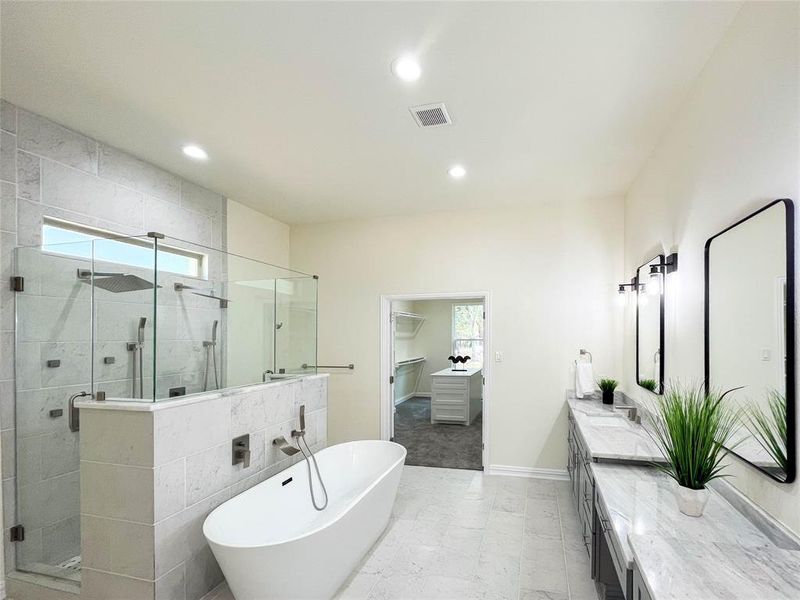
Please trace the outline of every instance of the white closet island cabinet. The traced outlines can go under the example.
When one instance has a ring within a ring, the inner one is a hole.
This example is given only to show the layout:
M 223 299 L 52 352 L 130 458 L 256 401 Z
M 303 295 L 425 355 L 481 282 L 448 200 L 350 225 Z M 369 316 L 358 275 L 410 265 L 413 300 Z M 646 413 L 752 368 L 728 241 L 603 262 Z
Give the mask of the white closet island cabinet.
M 432 392 L 431 407 L 431 423 L 456 423 L 468 425 L 476 418 L 481 411 L 482 403 L 482 370 L 478 368 L 469 368 L 464 371 L 454 371 L 448 368 L 431 374 L 431 388 Z

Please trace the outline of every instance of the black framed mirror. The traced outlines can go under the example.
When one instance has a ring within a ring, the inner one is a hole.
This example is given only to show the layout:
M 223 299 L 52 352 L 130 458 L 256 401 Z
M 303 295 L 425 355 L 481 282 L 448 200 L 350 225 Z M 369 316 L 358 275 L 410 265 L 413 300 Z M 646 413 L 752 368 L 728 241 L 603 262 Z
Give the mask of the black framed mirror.
M 741 421 L 731 442 L 732 453 L 779 482 L 793 482 L 796 470 L 795 439 L 795 334 L 794 231 L 794 206 L 790 199 L 774 201 L 708 239 L 705 246 L 705 373 L 706 389 L 725 390 L 742 387 L 727 396 L 742 409 Z
M 660 254 L 638 267 L 635 280 L 636 285 L 636 378 L 638 385 L 656 394 L 662 394 L 664 383 L 664 294 L 665 256 Z

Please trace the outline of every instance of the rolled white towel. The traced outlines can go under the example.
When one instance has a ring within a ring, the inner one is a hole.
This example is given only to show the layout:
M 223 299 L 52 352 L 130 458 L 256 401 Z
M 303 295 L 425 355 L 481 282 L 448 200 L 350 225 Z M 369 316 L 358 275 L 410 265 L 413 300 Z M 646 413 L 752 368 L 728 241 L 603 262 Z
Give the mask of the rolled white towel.
M 592 364 L 591 362 L 580 361 L 576 363 L 575 370 L 575 394 L 577 398 L 584 398 L 584 396 L 593 394 L 595 390 L 595 382 Z

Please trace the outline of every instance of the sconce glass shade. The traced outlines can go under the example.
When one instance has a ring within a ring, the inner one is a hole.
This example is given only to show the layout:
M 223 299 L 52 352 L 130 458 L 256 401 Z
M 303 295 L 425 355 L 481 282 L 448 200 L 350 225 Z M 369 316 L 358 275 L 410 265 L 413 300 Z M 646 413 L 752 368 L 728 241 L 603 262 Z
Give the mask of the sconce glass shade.
M 653 296 L 661 294 L 661 284 L 662 278 L 660 270 L 657 265 L 651 265 L 648 280 L 646 286 L 646 290 L 647 294 Z

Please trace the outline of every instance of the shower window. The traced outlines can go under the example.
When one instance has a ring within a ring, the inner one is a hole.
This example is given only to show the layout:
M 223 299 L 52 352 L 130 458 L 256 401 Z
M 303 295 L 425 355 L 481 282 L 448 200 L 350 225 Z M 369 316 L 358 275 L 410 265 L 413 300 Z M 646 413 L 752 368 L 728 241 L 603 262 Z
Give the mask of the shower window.
M 453 305 L 452 320 L 452 348 L 455 355 L 470 355 L 470 359 L 465 366 L 480 368 L 484 361 L 483 353 L 484 311 L 482 303 L 458 303 Z
M 42 248 L 48 252 L 76 258 L 92 259 L 92 245 L 88 243 L 79 243 L 99 239 L 108 240 L 94 248 L 94 260 L 141 268 L 153 268 L 153 245 L 144 239 L 124 237 L 105 231 L 55 219 L 45 219 L 42 229 Z M 158 268 L 162 271 L 195 278 L 207 278 L 207 257 L 203 254 L 158 244 Z

